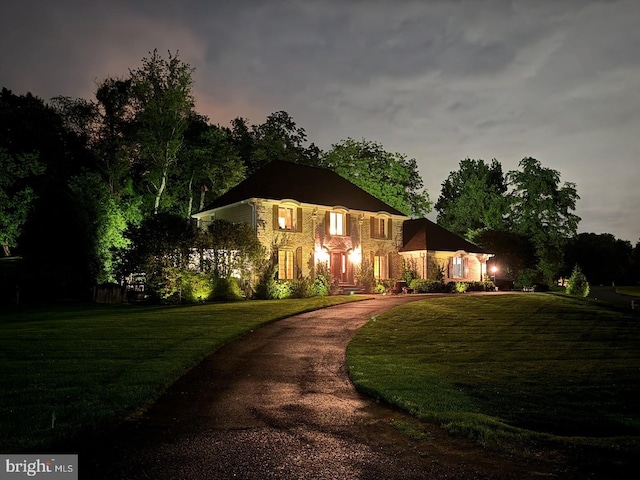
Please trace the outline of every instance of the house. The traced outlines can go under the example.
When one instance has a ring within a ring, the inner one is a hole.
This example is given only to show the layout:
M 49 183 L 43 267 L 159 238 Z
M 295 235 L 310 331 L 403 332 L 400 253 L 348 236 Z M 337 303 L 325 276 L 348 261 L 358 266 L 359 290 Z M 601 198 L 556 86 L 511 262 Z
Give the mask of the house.
M 434 278 L 439 271 L 445 283 L 451 281 L 483 281 L 487 275 L 487 261 L 493 255 L 429 220 L 424 218 L 406 220 L 403 224 L 403 244 L 398 253 L 404 261 L 414 266 L 421 278 Z
M 214 201 L 203 210 L 193 216 L 203 228 L 214 219 L 249 223 L 256 232 L 261 243 L 277 258 L 279 279 L 291 279 L 314 275 L 318 264 L 326 261 L 335 282 L 353 285 L 358 267 L 364 262 L 369 262 L 377 279 L 391 279 L 401 277 L 403 259 L 421 258 L 420 251 L 442 262 L 451 252 L 453 257 L 474 259 L 466 261 L 467 269 L 453 272 L 473 274 L 473 279 L 480 279 L 482 268 L 486 271 L 486 254 L 453 234 L 442 238 L 452 242 L 451 246 L 437 242 L 442 249 L 434 256 L 434 244 L 414 240 L 415 249 L 406 250 L 405 240 L 414 231 L 404 225 L 418 225 L 407 216 L 356 186 L 333 171 L 284 161 L 273 161 Z M 481 267 L 476 265 L 476 261 L 484 262 Z

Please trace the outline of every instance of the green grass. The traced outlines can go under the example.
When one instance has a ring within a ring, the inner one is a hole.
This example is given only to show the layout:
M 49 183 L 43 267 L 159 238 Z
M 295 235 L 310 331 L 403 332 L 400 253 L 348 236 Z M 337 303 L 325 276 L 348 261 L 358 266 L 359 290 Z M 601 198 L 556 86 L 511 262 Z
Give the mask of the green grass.
M 640 297 L 640 286 L 624 286 L 620 287 L 616 287 L 615 289 L 618 294 L 620 294 L 634 296 Z
M 368 394 L 403 408 L 419 418 L 439 422 L 451 431 L 465 434 L 487 444 L 519 448 L 523 445 L 541 440 L 591 448 L 607 448 L 640 452 L 640 323 L 636 317 L 598 307 L 589 302 L 557 295 L 529 294 L 490 296 L 460 296 L 430 299 L 405 305 L 379 316 L 360 329 L 348 347 L 348 364 L 350 375 L 358 388 Z
M 63 307 L 14 310 L 0 314 L 0 451 L 13 452 L 37 449 L 77 434 L 84 430 L 97 428 L 140 411 L 151 403 L 171 384 L 206 356 L 233 339 L 266 323 L 298 313 L 358 299 L 354 297 L 321 297 L 299 300 L 257 301 L 187 306 L 119 306 Z

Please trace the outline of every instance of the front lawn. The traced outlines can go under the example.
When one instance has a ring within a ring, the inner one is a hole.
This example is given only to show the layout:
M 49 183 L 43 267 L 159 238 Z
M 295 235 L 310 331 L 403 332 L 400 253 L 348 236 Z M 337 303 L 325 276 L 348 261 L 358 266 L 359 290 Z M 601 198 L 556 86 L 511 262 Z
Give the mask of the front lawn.
M 354 295 L 293 300 L 255 301 L 187 306 L 117 306 L 63 307 L 31 309 L 13 309 L 0 315 L 0 451 L 15 452 L 44 448 L 52 442 L 133 414 L 152 402 L 174 381 L 212 352 L 235 338 L 266 323 L 298 313 L 358 299 Z
M 549 294 L 528 294 L 492 296 L 459 296 L 429 299 L 404 305 L 373 319 L 358 331 L 348 348 L 348 366 L 351 377 L 360 390 L 407 410 L 419 418 L 439 422 L 451 431 L 471 436 L 482 443 L 518 448 L 527 443 L 541 441 L 591 448 L 640 453 L 640 323 L 636 317 L 598 307 L 584 300 Z
M 616 293 L 626 295 L 635 296 L 640 297 L 640 286 L 623 286 L 619 287 L 615 287 Z

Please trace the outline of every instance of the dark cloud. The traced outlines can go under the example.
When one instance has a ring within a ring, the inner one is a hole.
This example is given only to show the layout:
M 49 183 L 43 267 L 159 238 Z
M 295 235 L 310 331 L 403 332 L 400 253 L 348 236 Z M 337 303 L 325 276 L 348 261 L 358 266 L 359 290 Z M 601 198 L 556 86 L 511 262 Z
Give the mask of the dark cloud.
M 348 136 L 380 141 L 388 148 L 416 158 L 432 198 L 436 199 L 442 182 L 464 157 L 501 160 L 505 171 L 516 167 L 521 157 L 536 156 L 545 166 L 560 170 L 564 181 L 576 181 L 582 199 L 579 206 L 583 230 L 606 231 L 631 241 L 640 236 L 640 225 L 633 211 L 640 202 L 640 189 L 625 180 L 637 176 L 637 159 L 640 155 L 640 48 L 640 11 L 635 0 L 607 1 L 444 0 L 438 1 L 302 1 L 288 0 L 211 2 L 203 0 L 71 1 L 6 0 L 0 18 L 0 84 L 20 93 L 29 90 L 46 99 L 58 94 L 90 97 L 98 79 L 125 74 L 153 49 L 180 51 L 180 57 L 195 67 L 195 90 L 198 109 L 223 125 L 239 115 L 258 123 L 274 110 L 287 110 L 313 141 L 325 148 Z

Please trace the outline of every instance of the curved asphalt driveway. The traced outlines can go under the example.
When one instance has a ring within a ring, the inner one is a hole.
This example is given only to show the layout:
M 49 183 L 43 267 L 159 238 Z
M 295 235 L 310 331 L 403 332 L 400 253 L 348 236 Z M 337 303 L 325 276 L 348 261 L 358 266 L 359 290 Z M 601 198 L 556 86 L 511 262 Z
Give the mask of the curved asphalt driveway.
M 420 479 L 526 478 L 537 474 L 511 460 L 495 455 L 463 439 L 453 439 L 436 426 L 420 424 L 428 433 L 428 438 L 416 441 L 399 432 L 391 422 L 416 422 L 402 413 L 369 400 L 356 392 L 348 378 L 345 365 L 345 349 L 354 332 L 370 318 L 392 307 L 425 297 L 416 295 L 380 298 L 338 306 L 296 316 L 268 325 L 221 349 L 181 379 L 140 419 L 129 422 L 96 440 L 86 441 L 80 452 L 80 478 L 140 479 Z

